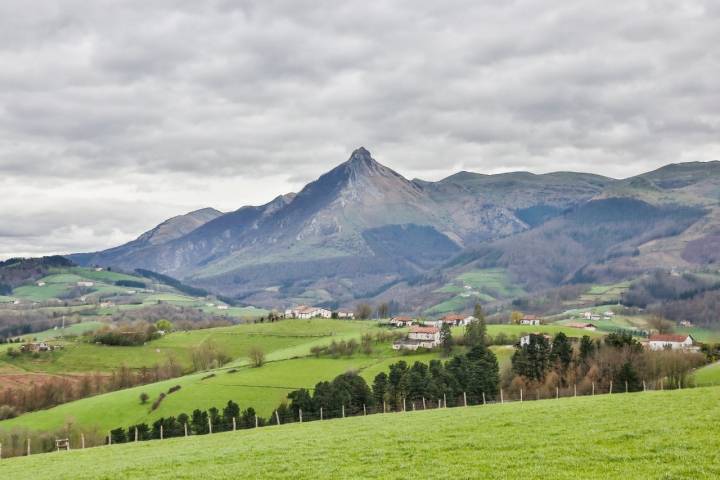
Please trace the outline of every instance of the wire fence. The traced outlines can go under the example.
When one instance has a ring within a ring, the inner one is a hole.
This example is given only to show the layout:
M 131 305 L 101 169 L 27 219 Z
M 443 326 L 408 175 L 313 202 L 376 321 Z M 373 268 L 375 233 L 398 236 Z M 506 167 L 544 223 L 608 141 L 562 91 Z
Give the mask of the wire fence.
M 287 408 L 275 410 L 269 418 L 245 415 L 229 418 L 218 416 L 182 422 L 173 417 L 157 421 L 151 425 L 143 424 L 108 431 L 103 435 L 95 431 L 88 433 L 73 431 L 61 436 L 47 434 L 36 438 L 23 438 L 17 434 L 10 436 L 9 443 L 0 444 L 0 459 L 17 456 L 26 456 L 54 451 L 63 451 L 144 441 L 164 440 L 170 438 L 187 437 L 297 423 L 303 423 L 372 415 L 455 408 L 589 396 L 619 394 L 689 388 L 681 385 L 669 384 L 662 380 L 649 382 L 616 384 L 601 382 L 581 385 L 557 386 L 553 389 L 542 388 L 532 389 L 521 388 L 503 389 L 493 393 L 476 392 L 450 396 L 444 395 L 438 398 L 408 397 L 370 405 L 349 404 L 334 408 L 322 407 L 307 410 Z

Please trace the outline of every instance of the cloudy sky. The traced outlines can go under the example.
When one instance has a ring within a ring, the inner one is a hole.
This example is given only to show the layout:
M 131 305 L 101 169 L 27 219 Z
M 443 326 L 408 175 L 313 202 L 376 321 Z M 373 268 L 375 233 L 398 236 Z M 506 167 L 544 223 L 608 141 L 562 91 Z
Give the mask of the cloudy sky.
M 624 178 L 672 162 L 720 159 L 720 4 L 716 1 L 596 1 L 466 0 L 342 1 L 329 0 L 185 1 L 4 1 L 0 5 L 0 257 L 102 249 L 129 240 L 169 216 L 206 206 L 227 210 L 268 201 L 277 194 L 293 191 L 345 159 L 356 146 L 365 145 L 377 159 L 410 178 L 439 179 L 461 168 L 481 172 L 578 170 Z

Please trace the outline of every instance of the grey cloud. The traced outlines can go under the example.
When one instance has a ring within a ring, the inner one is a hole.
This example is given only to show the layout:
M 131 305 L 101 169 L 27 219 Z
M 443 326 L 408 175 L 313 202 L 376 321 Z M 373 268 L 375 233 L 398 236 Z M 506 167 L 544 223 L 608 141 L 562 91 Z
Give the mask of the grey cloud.
M 320 0 L 101 2 L 66 1 L 24 2 L 13 0 L 0 4 L 0 182 L 23 201 L 0 201 L 0 253 L 103 248 L 120 238 L 129 239 L 164 216 L 207 205 L 227 209 L 270 200 L 273 196 L 296 189 L 341 161 L 358 145 L 366 145 L 379 160 L 410 177 L 441 178 L 460 168 L 485 172 L 512 170 L 586 170 L 620 178 L 676 161 L 720 158 L 720 92 L 716 86 L 720 63 L 717 1 L 690 0 L 677 2 L 633 0 L 614 5 L 594 0 L 533 2 L 529 0 L 476 2 L 470 0 L 373 2 Z M 99 208 L 88 209 L 62 190 L 114 185 L 113 194 L 92 194 Z M 55 188 L 52 198 L 39 195 L 45 185 Z M 77 239 L 63 245 L 58 234 Z

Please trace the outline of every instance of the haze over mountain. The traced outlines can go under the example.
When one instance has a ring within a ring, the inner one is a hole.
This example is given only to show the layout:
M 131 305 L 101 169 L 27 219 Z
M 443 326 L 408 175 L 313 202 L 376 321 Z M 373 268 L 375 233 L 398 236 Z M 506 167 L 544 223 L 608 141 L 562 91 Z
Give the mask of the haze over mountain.
M 421 304 L 427 301 L 424 296 L 449 278 L 472 269 L 495 267 L 506 269 L 514 282 L 531 291 L 573 282 L 618 279 L 660 267 L 693 269 L 716 259 L 709 247 L 690 255 L 684 248 L 689 240 L 701 246 L 716 239 L 720 228 L 720 162 L 674 164 L 633 178 L 617 180 L 593 174 L 562 172 L 539 175 L 523 172 L 489 175 L 461 172 L 437 182 L 409 180 L 374 160 L 368 151 L 362 147 L 354 151 L 348 160 L 304 187 L 299 193 L 282 195 L 265 205 L 244 207 L 226 214 L 208 208 L 169 220 L 130 243 L 106 251 L 69 256 L 77 263 L 154 270 L 211 290 L 262 305 L 277 306 L 298 300 L 339 305 L 360 298 L 392 296 Z

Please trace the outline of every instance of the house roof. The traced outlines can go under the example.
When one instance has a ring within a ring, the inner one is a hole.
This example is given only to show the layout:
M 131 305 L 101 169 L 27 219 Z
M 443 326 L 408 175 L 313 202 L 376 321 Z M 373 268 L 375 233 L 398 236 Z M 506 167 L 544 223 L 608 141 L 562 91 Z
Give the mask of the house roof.
M 595 327 L 595 325 L 591 323 L 577 322 L 571 322 L 566 324 L 567 327 L 576 328 L 584 328 Z
M 460 314 L 456 314 L 455 313 L 451 314 L 448 314 L 443 317 L 442 318 L 443 321 L 448 322 L 452 322 L 461 321 L 465 319 L 466 317 Z
M 673 334 L 654 334 L 649 337 L 649 341 L 662 342 L 672 342 L 681 343 L 687 340 L 688 337 L 693 338 L 689 335 Z
M 538 317 L 535 315 L 524 315 L 522 319 L 523 320 L 538 320 Z
M 404 322 L 413 321 L 413 319 L 411 317 L 407 316 L 396 316 L 391 319 L 391 321 L 400 322 Z
M 440 332 L 438 331 L 440 330 L 436 327 L 429 327 L 415 326 L 411 328 L 410 333 L 428 333 L 432 334 Z

